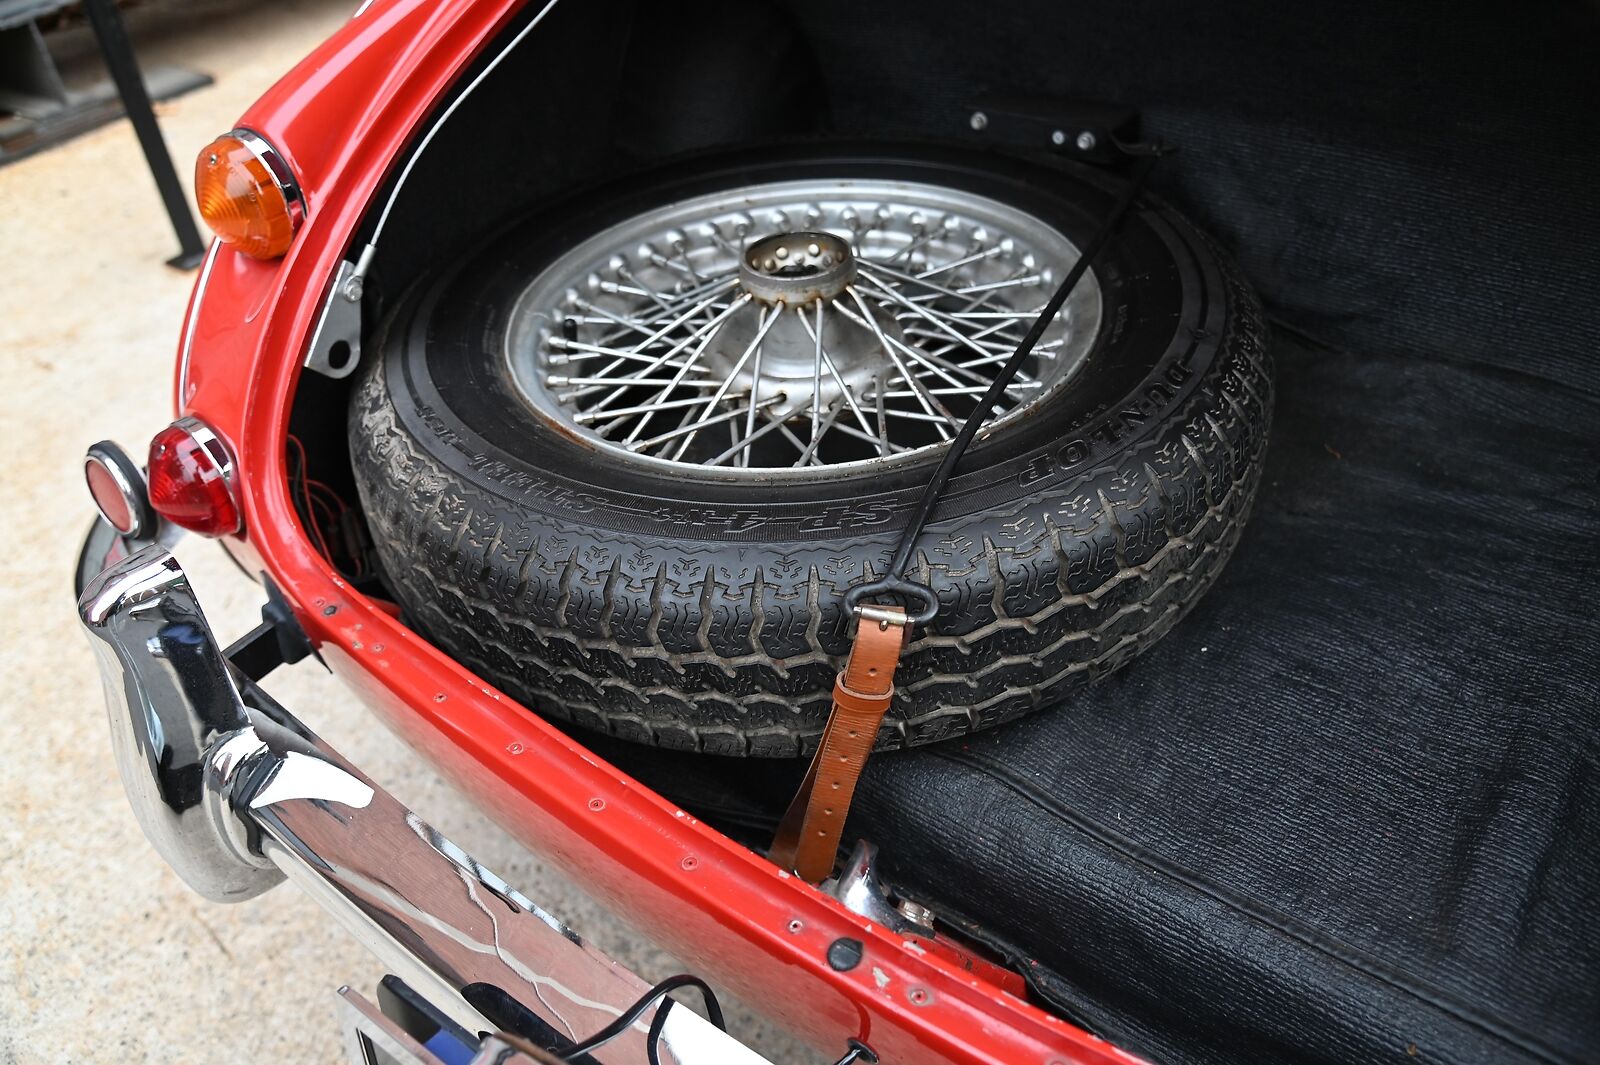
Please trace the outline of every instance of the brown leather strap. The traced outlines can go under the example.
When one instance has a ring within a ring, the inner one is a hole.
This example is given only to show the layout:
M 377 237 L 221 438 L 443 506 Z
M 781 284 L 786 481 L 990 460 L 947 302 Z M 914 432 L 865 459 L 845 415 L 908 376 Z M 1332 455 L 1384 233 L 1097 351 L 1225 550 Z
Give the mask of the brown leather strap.
M 835 683 L 830 717 L 806 776 L 779 825 L 770 857 L 808 881 L 818 883 L 831 873 L 853 794 L 893 695 L 893 679 L 908 629 L 905 611 L 898 607 L 863 606 L 851 654 Z

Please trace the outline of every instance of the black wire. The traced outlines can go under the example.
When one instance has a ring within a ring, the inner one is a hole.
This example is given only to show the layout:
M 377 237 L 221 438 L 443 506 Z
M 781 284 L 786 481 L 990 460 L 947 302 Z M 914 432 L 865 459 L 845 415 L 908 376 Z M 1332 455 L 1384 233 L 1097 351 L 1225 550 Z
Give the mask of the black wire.
M 726 1031 L 724 1016 L 712 988 L 699 978 L 685 973 L 666 978 L 652 988 L 610 1024 L 592 1036 L 575 1044 L 559 1054 L 561 1061 L 572 1062 L 627 1032 L 654 1003 L 672 991 L 685 986 L 695 987 L 702 993 L 709 1021 L 719 1030 Z M 653 1022 L 649 1047 L 651 1065 L 658 1065 L 655 1045 L 661 1032 Z M 662 1025 L 667 1007 L 657 1012 Z
M 666 1018 L 672 1006 L 676 1004 L 669 997 L 662 1004 L 653 1018 L 647 1037 L 647 1053 L 648 1065 L 661 1065 L 659 1054 L 659 1040 L 665 1025 Z
M 1141 191 L 1162 149 L 1158 146 L 1128 146 L 1123 149 L 1137 154 L 1134 172 L 1114 204 L 1074 264 L 947 449 L 941 463 L 930 480 L 903 532 L 884 578 L 850 587 L 845 596 L 846 610 L 852 612 L 870 595 L 895 594 L 922 601 L 923 607 L 908 619 L 922 625 L 936 617 L 940 604 L 930 587 L 905 579 L 905 573 L 916 544 L 955 469 L 978 430 L 1022 366 L 1061 307 L 1107 243 Z
M 854 1065 L 859 1062 L 863 1065 L 875 1065 L 879 1060 L 875 1052 L 865 1044 L 855 1039 L 849 1039 L 848 1044 L 849 1050 L 833 1065 Z

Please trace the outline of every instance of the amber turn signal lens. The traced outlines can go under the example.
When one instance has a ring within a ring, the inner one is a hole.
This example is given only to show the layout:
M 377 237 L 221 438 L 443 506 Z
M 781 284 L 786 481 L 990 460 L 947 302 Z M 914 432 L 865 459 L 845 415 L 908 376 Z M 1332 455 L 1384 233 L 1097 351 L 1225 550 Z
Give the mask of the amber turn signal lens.
M 220 240 L 259 260 L 281 257 L 290 247 L 296 223 L 289 200 L 265 162 L 237 136 L 230 134 L 218 138 L 201 151 L 196 162 L 195 183 L 196 199 L 203 219 Z

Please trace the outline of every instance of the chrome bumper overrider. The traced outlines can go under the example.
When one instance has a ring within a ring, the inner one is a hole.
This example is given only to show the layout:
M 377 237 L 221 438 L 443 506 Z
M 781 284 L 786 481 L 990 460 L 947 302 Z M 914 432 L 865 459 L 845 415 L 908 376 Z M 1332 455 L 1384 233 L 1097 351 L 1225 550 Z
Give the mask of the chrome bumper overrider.
M 483 867 L 380 788 L 283 709 L 265 699 L 248 708 L 179 564 L 166 549 L 156 544 L 122 559 L 88 583 L 78 605 L 104 679 L 115 757 L 134 812 L 151 843 L 193 889 L 216 901 L 243 901 L 287 877 L 334 915 L 408 985 L 471 1034 L 508 1029 L 506 998 L 514 1000 L 522 1029 L 547 1027 L 564 1040 L 578 1041 L 602 1029 L 647 991 L 645 982 L 578 938 L 557 919 Z M 686 1008 L 675 1008 L 666 1017 L 660 1043 L 662 1062 L 761 1063 L 764 1059 Z M 394 1060 L 432 1065 L 439 1061 L 351 992 L 343 992 L 354 1060 L 381 1060 L 371 1051 L 381 1044 Z M 652 1010 L 626 1035 L 590 1053 L 596 1061 L 634 1065 L 644 1062 Z M 472 1061 L 528 1060 L 490 1039 Z

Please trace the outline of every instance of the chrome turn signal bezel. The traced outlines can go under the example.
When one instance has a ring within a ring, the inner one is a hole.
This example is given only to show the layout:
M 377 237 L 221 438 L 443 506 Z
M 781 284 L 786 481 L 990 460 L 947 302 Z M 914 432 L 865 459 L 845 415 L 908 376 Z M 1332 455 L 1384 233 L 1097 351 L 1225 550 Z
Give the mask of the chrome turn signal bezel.
M 242 127 L 233 129 L 226 135 L 236 138 L 264 165 L 278 190 L 283 195 L 289 211 L 292 230 L 297 233 L 307 215 L 307 205 L 303 190 L 288 163 L 273 145 L 254 131 Z
M 212 140 L 200 152 L 195 160 L 194 193 L 203 220 L 219 241 L 252 258 L 262 261 L 278 260 L 288 253 L 307 216 L 307 198 L 286 158 L 274 145 L 250 129 L 236 128 Z

